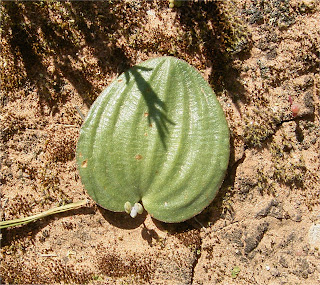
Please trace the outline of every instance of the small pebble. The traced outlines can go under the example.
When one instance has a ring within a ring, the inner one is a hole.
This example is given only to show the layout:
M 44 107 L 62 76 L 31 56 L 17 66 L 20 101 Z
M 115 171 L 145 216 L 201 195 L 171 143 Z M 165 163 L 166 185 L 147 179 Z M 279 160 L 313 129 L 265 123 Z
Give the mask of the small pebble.
M 293 117 L 296 117 L 298 115 L 300 108 L 301 107 L 297 104 L 292 104 L 291 109 Z
M 267 272 L 268 271 L 270 270 L 270 266 L 267 265 L 266 268 Z

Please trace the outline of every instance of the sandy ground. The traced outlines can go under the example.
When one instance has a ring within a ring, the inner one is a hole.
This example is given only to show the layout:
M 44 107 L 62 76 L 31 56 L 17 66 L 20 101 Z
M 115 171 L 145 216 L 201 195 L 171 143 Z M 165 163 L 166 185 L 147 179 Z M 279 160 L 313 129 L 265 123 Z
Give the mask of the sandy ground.
M 320 129 L 319 125 L 320 107 L 320 2 L 315 0 L 293 1 L 268 1 L 238 0 L 225 1 L 185 2 L 182 7 L 169 9 L 167 1 L 41 2 L 1 2 L 1 153 L 1 214 L 3 220 L 23 217 L 74 201 L 89 198 L 80 181 L 75 161 L 75 148 L 82 121 L 76 107 L 85 115 L 98 94 L 117 76 L 135 63 L 156 56 L 171 55 L 184 59 L 198 69 L 214 89 L 226 115 L 231 133 L 231 156 L 228 172 L 219 194 L 212 204 L 194 219 L 178 224 L 166 224 L 153 219 L 145 213 L 134 220 L 124 214 L 110 212 L 99 207 L 91 200 L 87 206 L 19 227 L 1 231 L 1 277 L 4 284 L 47 284 L 62 283 L 87 284 L 320 284 Z M 292 113 L 290 100 L 301 108 L 296 116 Z

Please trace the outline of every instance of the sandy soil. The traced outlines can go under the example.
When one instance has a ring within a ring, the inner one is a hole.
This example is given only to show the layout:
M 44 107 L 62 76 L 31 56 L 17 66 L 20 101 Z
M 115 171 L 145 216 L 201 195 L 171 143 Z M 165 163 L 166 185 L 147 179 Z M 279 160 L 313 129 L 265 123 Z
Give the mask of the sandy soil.
M 63 283 L 88 284 L 320 284 L 320 129 L 319 125 L 320 107 L 320 2 L 315 0 L 293 1 L 236 0 L 232 1 L 185 2 L 182 7 L 169 9 L 166 1 L 44 2 L 1 2 L 1 153 L 1 193 L 2 219 L 12 219 L 26 216 L 74 201 L 89 198 L 80 181 L 74 157 L 78 134 L 82 121 L 76 107 L 85 115 L 98 94 L 118 75 L 134 64 L 155 56 L 172 55 L 183 59 L 199 69 L 215 91 L 227 117 L 231 132 L 232 153 L 227 176 L 217 198 L 196 218 L 180 224 L 167 224 L 156 221 L 145 213 L 135 220 L 124 214 L 114 213 L 101 209 L 91 200 L 86 207 L 50 217 L 19 227 L 1 231 L 1 277 L 4 284 L 46 284 Z M 292 113 L 289 98 L 301 108 L 296 116 Z

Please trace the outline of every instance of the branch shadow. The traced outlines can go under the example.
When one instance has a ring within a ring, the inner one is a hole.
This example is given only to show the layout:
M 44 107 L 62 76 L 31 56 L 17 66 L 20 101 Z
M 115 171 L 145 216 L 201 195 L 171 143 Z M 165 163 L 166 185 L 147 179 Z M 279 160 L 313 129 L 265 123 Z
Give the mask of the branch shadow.
M 15 2 L 5 2 L 2 4 L 6 10 L 9 17 L 12 22 L 11 26 L 11 30 L 12 36 L 8 38 L 12 54 L 14 55 L 14 59 L 15 65 L 19 65 L 19 59 L 21 58 L 28 78 L 34 84 L 38 87 L 39 98 L 41 102 L 46 101 L 51 107 L 53 103 L 53 100 L 50 94 L 49 87 L 45 82 L 45 78 L 48 78 L 49 74 L 48 75 L 47 68 L 42 64 L 43 58 L 36 51 L 33 46 L 37 43 L 37 40 L 30 29 L 29 30 L 25 25 L 21 24 L 25 22 L 23 15 L 25 14 L 22 9 L 20 5 Z
M 87 51 L 91 52 L 96 59 L 100 74 L 100 78 L 106 77 L 112 73 L 120 73 L 127 69 L 131 63 L 130 59 L 126 56 L 124 46 L 118 45 L 118 39 L 127 31 L 143 23 L 137 21 L 125 30 L 120 30 L 126 21 L 123 17 L 123 7 L 128 3 L 105 1 L 65 1 L 61 2 L 27 1 L 6 1 L 1 4 L 6 18 L 3 28 L 2 36 L 7 40 L 17 72 L 24 72 L 22 85 L 28 82 L 36 88 L 39 98 L 39 102 L 41 113 L 46 105 L 52 110 L 58 111 L 59 104 L 64 104 L 68 98 L 68 92 L 64 92 L 64 87 L 68 81 L 82 98 L 84 102 L 89 108 L 101 91 L 99 87 L 95 85 L 94 80 L 98 70 L 94 70 L 83 61 L 81 55 Z M 141 17 L 145 16 L 144 12 Z
M 179 21 L 181 26 L 190 37 L 189 41 L 193 44 L 188 47 L 188 52 L 192 54 L 202 53 L 210 64 L 212 68 L 208 81 L 213 87 L 217 94 L 221 93 L 223 90 L 227 90 L 228 94 L 236 105 L 238 100 L 246 103 L 245 90 L 239 79 L 240 72 L 234 62 L 235 58 L 243 60 L 250 56 L 251 45 L 250 35 L 246 34 L 242 27 L 235 26 L 236 22 L 233 23 L 231 18 L 226 15 L 225 8 L 220 1 L 187 1 L 182 7 L 178 9 L 176 20 Z
M 159 134 L 163 146 L 166 150 L 166 143 L 165 139 L 169 131 L 167 124 L 174 125 L 176 124 L 166 115 L 167 109 L 165 102 L 161 100 L 148 82 L 144 78 L 138 70 L 146 71 L 150 71 L 153 69 L 139 66 L 135 66 L 131 68 L 131 69 L 124 73 L 127 84 L 130 79 L 130 74 L 132 74 L 135 82 L 145 101 L 148 109 L 147 117 L 149 126 L 152 127 L 153 122 L 155 124 Z
M 64 2 L 65 7 L 69 10 L 71 15 L 75 19 L 75 23 L 78 29 L 83 35 L 87 46 L 92 48 L 94 56 L 97 58 L 99 67 L 105 74 L 112 71 L 115 71 L 120 74 L 129 68 L 131 62 L 126 56 L 122 47 L 116 46 L 117 39 L 121 36 L 121 32 L 120 32 L 122 24 L 125 20 L 114 9 L 114 4 L 107 1 L 70 1 L 70 7 Z M 95 25 L 92 23 L 98 23 L 99 23 Z

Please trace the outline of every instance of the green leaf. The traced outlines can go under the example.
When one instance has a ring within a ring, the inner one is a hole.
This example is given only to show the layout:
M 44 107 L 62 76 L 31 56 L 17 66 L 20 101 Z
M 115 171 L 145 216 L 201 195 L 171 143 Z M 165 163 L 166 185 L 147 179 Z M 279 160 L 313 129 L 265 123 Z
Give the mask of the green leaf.
M 240 268 L 237 266 L 236 266 L 232 269 L 231 273 L 231 277 L 234 278 L 238 277 L 237 276 L 240 272 Z
M 159 57 L 141 63 L 133 67 L 113 81 L 101 94 L 92 106 L 82 127 L 77 147 L 77 161 L 82 181 L 90 196 L 101 206 L 112 211 L 124 211 L 126 203 L 126 211 L 138 202 L 142 202 L 143 206 L 150 215 L 159 220 L 166 222 L 180 222 L 188 219 L 201 212 L 215 197 L 225 175 L 229 158 L 229 131 L 224 113 L 213 91 L 197 70 L 184 61 L 171 57 Z

